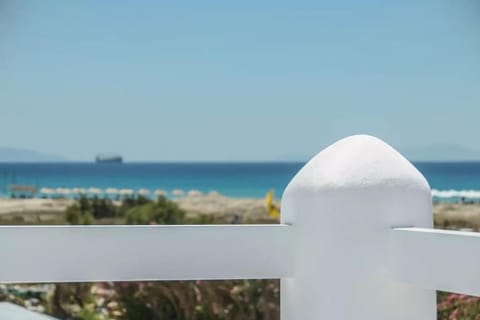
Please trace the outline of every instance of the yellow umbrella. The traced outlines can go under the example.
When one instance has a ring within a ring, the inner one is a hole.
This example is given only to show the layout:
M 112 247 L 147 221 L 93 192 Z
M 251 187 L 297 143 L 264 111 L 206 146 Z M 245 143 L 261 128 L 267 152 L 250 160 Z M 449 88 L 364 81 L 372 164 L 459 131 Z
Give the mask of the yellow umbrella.
M 265 204 L 266 202 L 268 212 L 270 217 L 277 219 L 280 217 L 280 208 L 274 204 L 273 200 L 274 198 L 274 192 L 272 188 L 267 194 L 265 198 Z

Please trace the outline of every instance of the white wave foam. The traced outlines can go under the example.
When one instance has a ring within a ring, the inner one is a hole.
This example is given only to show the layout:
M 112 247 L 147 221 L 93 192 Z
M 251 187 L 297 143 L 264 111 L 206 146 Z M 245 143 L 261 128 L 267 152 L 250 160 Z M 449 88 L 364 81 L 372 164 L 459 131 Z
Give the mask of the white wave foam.
M 432 192 L 432 197 L 437 198 L 462 198 L 462 197 L 470 199 L 480 199 L 480 190 L 441 190 L 433 189 Z

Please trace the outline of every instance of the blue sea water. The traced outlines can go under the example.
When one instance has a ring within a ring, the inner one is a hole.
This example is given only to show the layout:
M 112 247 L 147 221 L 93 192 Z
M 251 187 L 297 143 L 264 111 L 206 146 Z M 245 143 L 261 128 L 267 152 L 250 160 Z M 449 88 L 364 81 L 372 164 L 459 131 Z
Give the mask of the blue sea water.
M 106 164 L 84 163 L 0 163 L 0 196 L 8 196 L 8 186 L 12 184 L 33 185 L 39 188 L 87 188 L 94 187 L 102 189 L 111 188 L 125 188 L 137 190 L 143 188 L 152 190 L 161 189 L 168 191 L 179 189 L 187 191 L 195 189 L 204 192 L 216 191 L 227 196 L 240 197 L 263 197 L 268 190 L 272 188 L 276 190 L 276 197 L 279 198 L 289 181 L 303 165 L 303 163 L 140 163 Z M 432 188 L 436 190 L 439 197 L 460 196 L 464 193 L 468 196 L 473 197 L 477 194 L 480 199 L 480 162 L 420 162 L 414 164 L 426 177 Z M 455 192 L 444 193 L 448 190 L 455 190 Z
M 121 164 L 109 163 L 100 164 L 90 163 L 46 163 L 30 164 L 24 163 L 8 164 L 0 164 L 0 187 L 3 194 L 8 194 L 8 185 L 12 184 L 29 185 L 34 185 L 40 188 L 88 188 L 93 187 L 102 189 L 111 188 L 124 188 L 137 190 L 143 188 L 151 190 L 162 189 L 170 192 L 174 189 L 180 189 L 185 191 L 194 190 L 205 192 L 216 191 L 225 195 L 237 197 L 263 197 L 269 189 L 274 188 L 278 198 L 288 182 L 302 166 L 302 163 L 125 163 Z

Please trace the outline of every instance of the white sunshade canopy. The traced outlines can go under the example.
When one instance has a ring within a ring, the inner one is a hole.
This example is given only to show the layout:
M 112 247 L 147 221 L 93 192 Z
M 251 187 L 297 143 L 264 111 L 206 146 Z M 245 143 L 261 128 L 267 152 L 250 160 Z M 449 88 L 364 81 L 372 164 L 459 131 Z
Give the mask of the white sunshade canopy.
M 55 193 L 55 190 L 50 188 L 41 188 L 40 191 L 40 193 L 45 194 L 51 194 Z
M 120 195 L 129 196 L 134 194 L 134 190 L 130 189 L 120 189 L 119 192 Z
M 158 189 L 154 191 L 154 194 L 158 196 L 166 195 L 167 192 L 166 191 L 161 189 Z
M 176 189 L 172 190 L 172 195 L 177 196 L 182 196 L 186 193 L 183 190 L 179 189 Z
M 149 189 L 141 188 L 143 189 L 139 189 L 137 192 L 139 195 L 146 196 L 150 195 L 150 191 Z
M 201 191 L 197 190 L 191 190 L 188 192 L 188 196 L 200 196 L 204 194 Z
M 104 192 L 101 189 L 92 187 L 88 189 L 88 193 L 93 194 L 100 194 Z
M 119 190 L 115 188 L 110 188 L 112 187 L 108 188 L 105 191 L 105 193 L 111 195 L 115 195 L 119 194 Z

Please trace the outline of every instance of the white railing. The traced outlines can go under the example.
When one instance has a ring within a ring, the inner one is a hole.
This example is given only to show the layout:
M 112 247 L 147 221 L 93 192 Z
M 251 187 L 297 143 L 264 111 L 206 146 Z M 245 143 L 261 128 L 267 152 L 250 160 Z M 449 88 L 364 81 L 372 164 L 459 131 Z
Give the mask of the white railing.
M 480 295 L 480 256 L 476 254 L 480 244 L 480 235 L 472 233 L 432 230 L 432 208 L 430 187 L 424 177 L 404 158 L 392 148 L 380 140 L 369 136 L 354 136 L 342 140 L 322 151 L 302 168 L 288 186 L 282 198 L 282 216 L 280 225 L 198 226 L 0 226 L 0 282 L 56 282 L 211 279 L 281 278 L 281 315 L 284 320 L 325 319 L 370 319 L 426 320 L 436 318 L 435 289 Z

